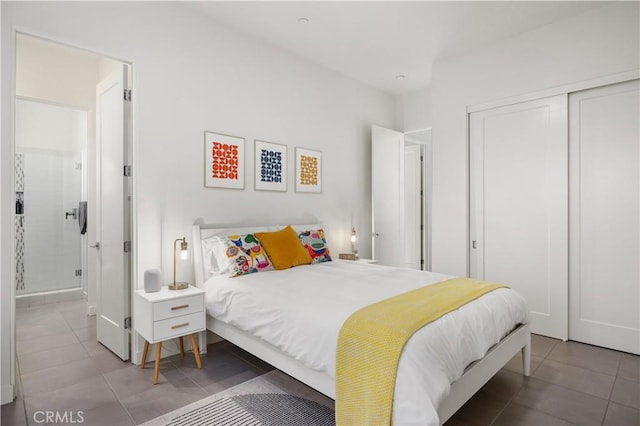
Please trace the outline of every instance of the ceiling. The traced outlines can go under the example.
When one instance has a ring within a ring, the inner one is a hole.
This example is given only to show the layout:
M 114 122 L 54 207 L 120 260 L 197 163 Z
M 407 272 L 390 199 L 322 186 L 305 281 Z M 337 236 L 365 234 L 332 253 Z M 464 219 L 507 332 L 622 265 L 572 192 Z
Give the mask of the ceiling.
M 361 1 L 239 2 L 224 1 L 181 3 L 211 17 L 219 23 L 259 38 L 288 51 L 390 94 L 404 94 L 427 86 L 431 83 L 433 62 L 440 58 L 457 55 L 491 43 L 607 4 L 607 2 L 581 1 L 493 1 L 489 2 L 467 1 L 456 2 L 448 1 L 377 2 Z M 303 17 L 308 19 L 308 23 L 297 22 Z M 404 80 L 396 79 L 397 75 L 405 75 Z

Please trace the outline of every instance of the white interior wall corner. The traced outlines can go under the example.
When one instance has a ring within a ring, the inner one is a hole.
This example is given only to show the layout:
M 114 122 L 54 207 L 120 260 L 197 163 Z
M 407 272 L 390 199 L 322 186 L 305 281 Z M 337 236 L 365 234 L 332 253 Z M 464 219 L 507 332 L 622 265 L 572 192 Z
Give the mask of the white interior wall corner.
M 582 14 L 547 25 L 464 55 L 435 62 L 433 74 L 433 108 L 434 112 L 433 155 L 432 270 L 461 276 L 467 274 L 467 234 L 468 230 L 467 181 L 467 107 L 490 101 L 543 90 L 633 70 L 639 68 L 639 4 L 635 2 L 617 2 L 610 5 L 589 10 Z
M 404 132 L 408 132 L 432 127 L 433 123 L 433 113 L 432 86 L 427 87 L 402 95 L 400 99 L 401 106 L 399 108 L 401 111 L 400 130 Z

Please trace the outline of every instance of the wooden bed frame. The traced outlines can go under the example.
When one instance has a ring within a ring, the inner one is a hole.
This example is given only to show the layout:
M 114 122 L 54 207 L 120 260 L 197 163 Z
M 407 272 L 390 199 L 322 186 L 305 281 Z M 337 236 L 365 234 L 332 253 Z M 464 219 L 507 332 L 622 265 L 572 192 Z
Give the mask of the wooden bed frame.
M 524 376 L 529 376 L 531 351 L 530 328 L 529 324 L 524 324 L 517 327 L 489 350 L 485 356 L 469 365 L 460 379 L 451 384 L 451 389 L 447 398 L 443 400 L 437 410 L 441 423 L 445 422 L 461 407 L 520 350 L 522 354 Z M 207 315 L 207 329 L 327 396 L 335 400 L 335 382 L 328 375 L 305 366 L 274 346 L 258 338 L 235 327 Z M 193 226 L 194 256 L 196 285 L 201 288 L 208 275 L 204 267 L 201 240 L 223 229 L 231 229 L 231 226 L 197 225 Z M 249 227 L 240 225 L 233 228 L 261 229 L 266 227 Z M 319 225 L 309 225 L 307 229 L 313 229 Z

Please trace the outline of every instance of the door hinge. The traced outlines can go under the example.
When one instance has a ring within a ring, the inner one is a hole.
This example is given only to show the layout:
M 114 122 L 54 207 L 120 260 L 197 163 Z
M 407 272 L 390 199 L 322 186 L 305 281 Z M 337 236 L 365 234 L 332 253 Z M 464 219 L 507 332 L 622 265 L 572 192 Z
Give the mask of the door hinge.
M 131 329 L 131 317 L 126 317 L 124 320 L 124 328 L 127 329 Z
M 124 251 L 125 253 L 129 253 L 131 249 L 131 242 L 129 241 L 125 241 L 124 244 Z
M 132 97 L 132 93 L 130 89 L 125 89 L 124 92 L 124 100 L 130 102 Z
M 131 177 L 132 175 L 132 166 L 130 165 L 125 165 L 123 168 L 123 173 L 125 177 Z
M 420 161 L 423 162 L 424 160 L 424 158 L 421 154 L 420 159 Z
M 75 272 L 75 276 L 78 277 L 82 276 L 82 269 L 76 269 Z
M 420 226 L 420 230 L 423 231 L 424 230 L 424 226 L 422 223 Z

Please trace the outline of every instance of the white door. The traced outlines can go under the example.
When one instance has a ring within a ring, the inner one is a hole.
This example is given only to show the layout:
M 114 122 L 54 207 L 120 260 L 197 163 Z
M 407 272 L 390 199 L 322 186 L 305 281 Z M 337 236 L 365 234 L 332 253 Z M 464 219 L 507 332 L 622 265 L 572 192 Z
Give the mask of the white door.
M 570 320 L 569 337 L 574 340 L 634 353 L 640 353 L 640 252 L 639 206 L 640 183 L 639 166 L 640 144 L 639 124 L 640 110 L 639 106 L 640 86 L 638 80 L 579 92 L 570 95 L 570 249 Z
M 520 293 L 526 300 L 531 311 L 532 332 L 566 340 L 568 336 L 568 276 L 568 198 L 567 96 L 563 95 L 472 113 L 469 117 L 470 126 L 470 277 L 507 284 Z
M 97 85 L 96 94 L 96 112 L 97 190 L 96 223 L 98 240 L 97 271 L 97 339 L 123 360 L 129 359 L 129 334 L 125 327 L 125 318 L 129 316 L 130 292 L 129 253 L 125 253 L 124 244 L 128 239 L 129 203 L 124 201 L 128 194 L 128 179 L 123 174 L 128 144 L 128 108 L 123 96 L 127 81 L 126 67 L 117 71 Z
M 372 217 L 373 228 L 372 237 L 373 258 L 380 264 L 391 266 L 404 266 L 404 240 L 403 231 L 404 209 L 404 133 L 376 126 L 372 126 Z
M 404 250 L 404 262 L 403 267 L 421 270 L 422 248 L 422 163 L 421 157 L 422 155 L 421 145 L 413 144 L 405 144 L 404 149 L 404 195 L 405 201 L 404 224 L 404 233 L 405 237 Z

